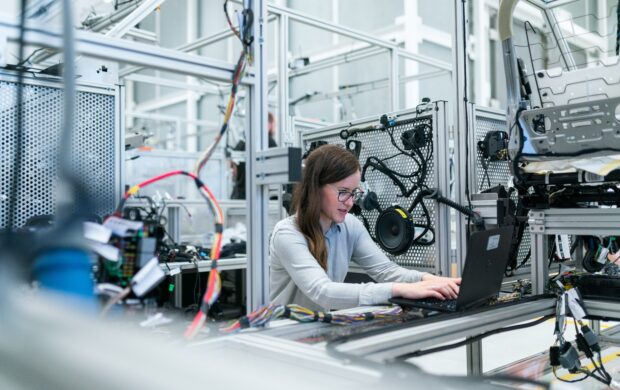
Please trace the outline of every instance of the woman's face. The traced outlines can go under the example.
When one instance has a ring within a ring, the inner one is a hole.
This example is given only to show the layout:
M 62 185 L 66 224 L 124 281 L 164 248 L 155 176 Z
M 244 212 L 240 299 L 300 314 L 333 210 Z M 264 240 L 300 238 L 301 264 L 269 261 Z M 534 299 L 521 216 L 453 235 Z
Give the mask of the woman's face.
M 358 171 L 339 182 L 324 185 L 321 189 L 321 221 L 325 223 L 340 223 L 344 222 L 346 216 L 354 203 L 354 197 L 349 195 L 354 191 L 358 191 L 361 175 L 362 174 Z M 349 198 L 344 201 L 339 200 L 339 193 L 341 193 L 340 198 Z M 345 191 L 349 193 L 348 195 L 343 194 Z

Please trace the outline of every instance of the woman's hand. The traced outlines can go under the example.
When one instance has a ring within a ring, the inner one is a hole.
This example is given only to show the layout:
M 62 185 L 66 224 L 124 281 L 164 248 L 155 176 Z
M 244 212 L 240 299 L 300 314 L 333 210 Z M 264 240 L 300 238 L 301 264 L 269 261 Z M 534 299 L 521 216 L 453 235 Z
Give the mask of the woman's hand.
M 440 277 L 428 274 L 423 277 L 422 282 L 412 283 L 393 283 L 392 296 L 397 297 L 401 297 L 411 299 L 434 298 L 442 300 L 449 299 L 456 299 L 458 295 L 461 278 L 452 278 Z

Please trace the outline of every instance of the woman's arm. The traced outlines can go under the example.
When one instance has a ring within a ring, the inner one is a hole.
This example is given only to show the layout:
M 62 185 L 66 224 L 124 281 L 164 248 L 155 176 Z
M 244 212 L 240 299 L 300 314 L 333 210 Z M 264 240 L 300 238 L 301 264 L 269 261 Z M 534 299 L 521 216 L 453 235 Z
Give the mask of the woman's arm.
M 353 250 L 352 260 L 362 267 L 368 274 L 373 279 L 378 282 L 417 282 L 422 281 L 424 276 L 430 274 L 414 270 L 408 270 L 399 266 L 388 258 L 371 238 L 368 232 L 361 222 L 356 218 L 351 218 L 352 223 L 350 223 L 352 237 L 357 240 Z
M 400 282 L 393 284 L 392 296 L 416 299 L 427 297 L 442 299 L 452 299 L 457 298 L 461 279 L 441 277 L 414 270 L 408 270 L 390 261 L 371 238 L 368 232 L 358 219 L 352 224 L 358 232 L 357 243 L 354 247 L 353 260 L 365 269 L 369 276 L 378 282 Z
M 460 287 L 461 278 L 454 278 L 440 277 L 428 274 L 426 274 L 421 282 L 413 283 L 393 283 L 392 296 L 414 299 L 428 298 L 426 297 L 441 299 L 457 299 Z
M 306 240 L 300 233 L 286 229 L 275 231 L 272 240 L 272 257 L 276 257 L 289 274 L 296 285 L 309 299 L 323 307 L 331 309 L 337 309 L 353 307 L 363 305 L 385 304 L 392 295 L 392 283 L 377 284 L 373 283 L 361 284 L 338 283 L 331 281 L 327 275 L 310 252 Z

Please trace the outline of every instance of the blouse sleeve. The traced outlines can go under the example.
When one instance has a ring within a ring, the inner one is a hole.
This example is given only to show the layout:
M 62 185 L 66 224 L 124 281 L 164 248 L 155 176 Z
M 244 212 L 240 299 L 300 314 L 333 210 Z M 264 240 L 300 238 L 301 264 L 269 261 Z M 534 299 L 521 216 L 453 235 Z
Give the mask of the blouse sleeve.
M 299 232 L 291 229 L 284 229 L 275 232 L 272 241 L 272 256 L 277 256 L 281 263 L 296 285 L 309 299 L 321 306 L 331 309 L 348 308 L 363 305 L 371 305 L 387 303 L 388 299 L 391 298 L 392 284 L 388 283 L 379 284 L 373 283 L 354 284 L 348 283 L 340 283 L 331 281 L 325 272 L 310 252 L 308 246 L 306 238 Z

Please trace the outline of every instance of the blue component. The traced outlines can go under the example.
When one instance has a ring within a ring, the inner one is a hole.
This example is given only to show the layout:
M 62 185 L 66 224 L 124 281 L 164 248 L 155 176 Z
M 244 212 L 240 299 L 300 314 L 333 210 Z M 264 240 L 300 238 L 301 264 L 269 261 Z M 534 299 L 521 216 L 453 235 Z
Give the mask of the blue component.
M 87 253 L 81 250 L 73 248 L 68 248 L 64 249 L 54 249 L 47 251 L 39 256 L 36 260 L 33 267 L 33 273 L 35 280 L 39 281 L 42 288 L 71 295 L 75 297 L 83 298 L 95 304 L 91 262 Z
M 524 139 L 522 153 L 529 154 L 535 154 L 536 152 L 533 147 L 531 143 L 528 139 L 526 135 L 524 133 L 523 137 Z

